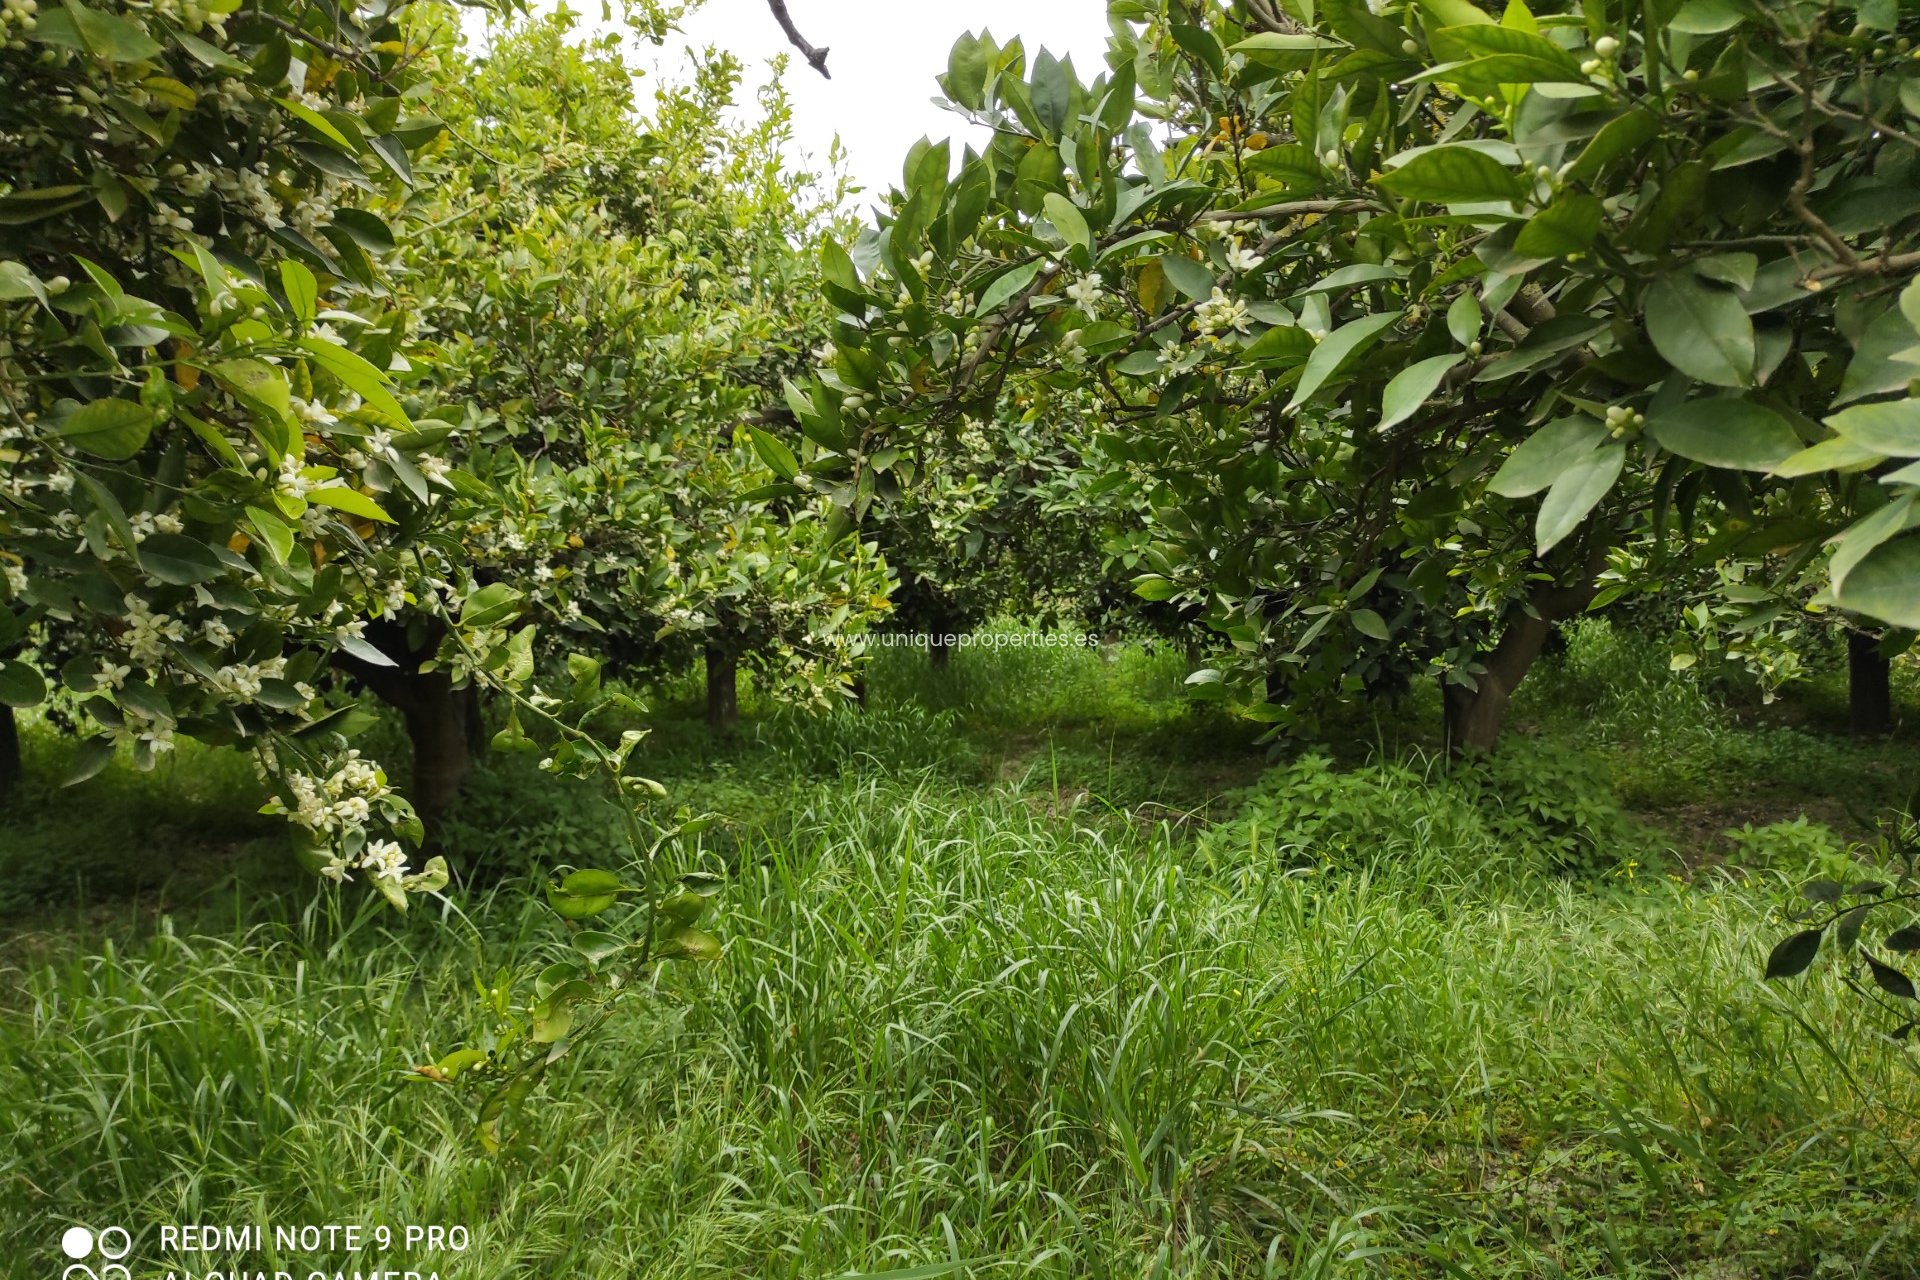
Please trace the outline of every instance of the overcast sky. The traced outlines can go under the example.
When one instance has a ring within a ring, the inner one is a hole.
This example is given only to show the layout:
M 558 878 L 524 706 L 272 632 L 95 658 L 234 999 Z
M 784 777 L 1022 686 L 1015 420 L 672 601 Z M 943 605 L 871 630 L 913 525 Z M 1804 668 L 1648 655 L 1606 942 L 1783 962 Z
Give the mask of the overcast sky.
M 1106 0 L 959 0 L 954 4 L 923 0 L 789 0 L 788 8 L 798 29 L 813 45 L 828 47 L 831 79 L 824 79 L 794 52 L 763 0 L 706 0 L 704 7 L 685 23 L 685 35 L 660 48 L 637 44 L 632 60 L 671 79 L 683 79 L 688 47 L 716 45 L 732 51 L 748 68 L 752 85 L 765 82 L 764 64 L 778 53 L 792 53 L 786 79 L 791 92 L 798 145 L 821 168 L 836 133 L 846 149 L 848 171 L 874 195 L 897 183 L 907 149 L 923 135 L 936 139 L 966 130 L 964 122 L 931 104 L 953 43 L 962 32 L 989 29 L 1002 43 L 1018 34 L 1030 56 L 1042 46 L 1071 59 L 1084 80 L 1104 66 Z M 600 9 L 594 0 L 573 0 L 575 8 L 593 16 Z M 641 80 L 641 101 L 651 102 L 648 80 Z

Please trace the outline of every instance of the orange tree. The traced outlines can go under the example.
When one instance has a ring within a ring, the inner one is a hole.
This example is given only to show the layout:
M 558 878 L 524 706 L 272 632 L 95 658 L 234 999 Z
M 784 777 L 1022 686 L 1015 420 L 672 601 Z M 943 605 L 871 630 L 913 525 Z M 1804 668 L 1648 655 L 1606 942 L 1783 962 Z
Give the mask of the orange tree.
M 1488 12 L 1465 0 L 1380 5 L 1242 0 L 1225 6 L 1121 1 L 1104 73 L 1087 82 L 1069 64 L 982 36 L 961 40 L 941 84 L 956 110 L 993 127 L 993 141 L 951 173 L 947 146 L 918 147 L 888 211 L 852 256 L 826 252 L 824 287 L 840 312 L 834 356 L 794 400 L 809 482 L 860 515 L 918 449 L 1008 396 L 1100 395 L 1104 467 L 1155 514 L 1136 590 L 1197 606 L 1223 643 L 1195 686 L 1266 719 L 1434 675 L 1444 684 L 1451 741 L 1485 747 L 1555 621 L 1656 581 L 1674 565 L 1756 558 L 1778 577 L 1815 573 L 1822 603 L 1904 629 L 1920 623 L 1919 406 L 1907 393 L 1917 365 L 1920 69 L 1906 46 L 1915 18 L 1892 4 L 1606 3 Z

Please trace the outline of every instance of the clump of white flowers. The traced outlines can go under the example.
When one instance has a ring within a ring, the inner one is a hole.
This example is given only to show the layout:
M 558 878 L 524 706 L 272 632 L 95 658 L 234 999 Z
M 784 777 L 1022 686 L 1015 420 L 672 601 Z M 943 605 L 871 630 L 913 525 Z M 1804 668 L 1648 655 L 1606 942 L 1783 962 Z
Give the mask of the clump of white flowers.
M 1095 313 L 1098 304 L 1105 295 L 1099 276 L 1090 274 L 1074 281 L 1064 289 L 1065 296 L 1081 311 L 1091 316 Z
M 1265 260 L 1261 255 L 1245 247 L 1240 238 L 1235 237 L 1231 247 L 1226 254 L 1226 264 L 1230 270 L 1238 274 L 1246 274 L 1257 270 Z
M 390 902 L 403 909 L 409 892 L 435 892 L 448 882 L 444 860 L 433 857 L 419 873 L 410 873 L 405 850 L 397 840 L 369 832 L 375 823 L 392 823 L 411 814 L 405 803 L 397 797 L 380 767 L 350 749 L 325 777 L 295 770 L 278 774 L 280 790 L 261 810 L 285 815 L 302 830 L 319 874 L 339 884 L 352 880 L 354 871 L 362 871 Z M 260 762 L 263 774 L 268 770 L 264 759 Z
M 1210 298 L 1198 306 L 1195 313 L 1196 328 L 1203 336 L 1231 331 L 1245 334 L 1251 326 L 1251 316 L 1245 300 L 1229 295 L 1217 285 L 1212 291 Z
M 187 639 L 186 624 L 166 613 L 154 611 L 138 596 L 129 594 L 123 598 L 128 610 L 127 627 L 122 640 L 135 663 L 151 668 L 159 666 L 168 655 L 168 641 L 183 642 Z

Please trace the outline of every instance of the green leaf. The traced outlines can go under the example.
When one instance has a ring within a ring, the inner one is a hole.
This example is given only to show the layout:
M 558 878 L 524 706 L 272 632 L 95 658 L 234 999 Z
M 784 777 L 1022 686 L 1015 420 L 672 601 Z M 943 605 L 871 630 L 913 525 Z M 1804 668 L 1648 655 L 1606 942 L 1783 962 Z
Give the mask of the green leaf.
M 1578 460 L 1555 480 L 1543 501 L 1536 520 L 1537 553 L 1543 555 L 1570 534 L 1613 487 L 1624 466 L 1625 446 L 1615 441 Z
M 1887 456 L 1900 457 L 1920 457 L 1920 400 L 1908 398 L 1850 407 L 1825 419 L 1826 425 L 1859 446 Z
M 156 423 L 156 414 L 146 406 L 130 400 L 107 399 L 89 402 L 67 417 L 59 428 L 60 437 L 82 452 L 107 460 L 122 461 L 133 457 L 144 447 Z
M 1029 286 L 1037 274 L 1041 265 L 1039 259 L 1014 267 L 997 277 L 986 287 L 976 308 L 976 314 L 983 316 L 992 313 Z
M 318 285 L 311 271 L 300 262 L 286 258 L 279 265 L 279 273 L 292 315 L 304 326 L 313 323 L 317 313 Z
M 603 932 L 583 930 L 573 935 L 571 942 L 573 947 L 589 961 L 596 964 L 619 952 L 628 944 L 616 935 Z
M 621 896 L 639 893 L 639 889 L 626 885 L 616 873 L 594 869 L 583 869 L 572 872 L 557 884 L 549 883 L 547 890 L 549 904 L 566 919 L 584 919 L 601 913 L 615 905 Z
M 238 358 L 215 364 L 208 371 L 233 394 L 251 407 L 281 424 L 289 419 L 291 405 L 291 393 L 284 374 L 274 366 L 253 358 Z
M 32 298 L 45 305 L 49 300 L 44 284 L 20 262 L 9 260 L 0 260 L 0 301 L 16 301 Z
M 1905 974 L 1879 960 L 1861 948 L 1861 954 L 1868 966 L 1875 982 L 1882 990 L 1897 998 L 1912 1000 L 1917 996 L 1915 985 Z
M 1575 464 L 1590 455 L 1606 438 L 1606 430 L 1592 418 L 1573 416 L 1548 424 L 1518 445 L 1488 483 L 1489 491 L 1510 498 L 1522 498 L 1547 489 Z
M 1429 39 L 1435 57 L 1450 65 L 1433 68 L 1414 80 L 1429 78 L 1471 86 L 1564 82 L 1586 83 L 1579 60 L 1569 52 L 1538 34 L 1503 25 L 1473 24 L 1436 30 Z
M 506 583 L 493 583 L 470 594 L 463 603 L 459 619 L 463 625 L 476 629 L 490 628 L 515 617 L 521 612 L 524 602 L 523 594 Z
M 1845 369 L 1836 403 L 1846 403 L 1866 397 L 1901 390 L 1920 375 L 1920 342 L 1902 310 L 1896 306 L 1886 310 L 1867 327 Z
M 1893 539 L 1877 547 L 1850 570 L 1842 587 L 1834 592 L 1834 600 L 1841 608 L 1903 627 L 1920 629 L 1920 536 L 1906 536 Z
M 1770 953 L 1766 963 L 1764 975 L 1767 979 L 1793 977 L 1805 972 L 1811 965 L 1819 949 L 1823 934 L 1823 929 L 1809 929 L 1794 934 L 1777 944 Z
M 389 389 L 385 375 L 367 360 L 352 351 L 322 338 L 309 336 L 300 340 L 300 346 L 314 360 L 345 386 L 362 397 L 365 402 L 405 427 L 413 426 L 408 415 Z
M 349 153 L 355 153 L 360 149 L 330 120 L 320 112 L 289 99 L 276 97 L 275 102 L 328 142 Z
M 1287 407 L 1292 410 L 1306 403 L 1346 363 L 1368 347 L 1388 328 L 1399 319 L 1398 311 L 1373 314 L 1351 322 L 1332 332 L 1317 345 L 1307 362 L 1293 398 Z
M 1354 629 L 1364 635 L 1382 641 L 1388 640 L 1390 634 L 1384 619 L 1373 609 L 1360 608 L 1352 611 L 1349 616 Z
M 1193 301 L 1205 301 L 1209 299 L 1216 282 L 1216 277 L 1210 269 L 1195 260 L 1179 254 L 1169 254 L 1157 259 L 1167 279 L 1182 294 Z
M 1246 156 L 1241 163 L 1248 171 L 1262 178 L 1271 178 L 1289 191 L 1320 189 L 1330 184 L 1334 176 L 1315 152 L 1309 147 L 1295 143 L 1274 145 Z
M 705 961 L 717 960 L 721 956 L 723 949 L 719 940 L 706 932 L 692 927 L 682 927 L 660 941 L 654 957 L 661 960 L 682 960 Z
M 756 453 L 765 465 L 784 481 L 792 481 L 799 473 L 799 463 L 794 453 L 784 442 L 758 426 L 749 426 L 748 431 Z
M 1732 29 L 1745 21 L 1747 14 L 1734 0 L 1686 0 L 1667 22 L 1668 29 L 1686 34 L 1703 36 L 1716 34 Z
M 1524 258 L 1567 258 L 1584 253 L 1590 248 L 1602 225 L 1604 209 L 1598 197 L 1584 194 L 1571 194 L 1562 197 L 1528 221 L 1515 239 L 1513 251 Z
M 164 52 L 163 46 L 152 38 L 143 26 L 131 19 L 98 11 L 74 0 L 67 0 L 66 8 L 78 33 L 91 52 L 108 62 L 123 63 L 154 59 Z
M 69 764 L 68 771 L 61 785 L 67 787 L 77 785 L 90 779 L 105 769 L 115 756 L 115 745 L 110 737 L 95 737 L 82 742 L 76 749 Z
M 1450 353 L 1421 360 L 1402 370 L 1385 387 L 1382 397 L 1382 417 L 1376 429 L 1384 431 L 1408 418 L 1430 397 L 1450 368 L 1459 363 L 1460 355 Z
M 1916 517 L 1916 495 L 1909 493 L 1887 502 L 1877 510 L 1853 524 L 1840 539 L 1829 563 L 1829 573 L 1833 587 L 1838 590 L 1855 566 L 1876 548 L 1911 527 Z
M 1802 448 L 1802 441 L 1787 420 L 1768 408 L 1736 396 L 1724 396 L 1687 402 L 1667 411 L 1656 413 L 1647 424 L 1646 435 L 1668 451 L 1709 466 L 1759 472 L 1770 471 Z
M 1133 586 L 1134 594 L 1140 598 L 1152 602 L 1161 602 L 1172 598 L 1178 591 L 1177 585 L 1167 578 L 1156 575 L 1144 575 L 1134 580 Z
M 1882 944 L 1885 950 L 1904 953 L 1920 951 L 1920 926 L 1908 925 L 1891 932 Z
M 157 534 L 149 534 L 139 545 L 138 556 L 142 569 L 157 580 L 174 585 L 190 585 L 212 581 L 227 575 L 228 567 L 207 544 L 184 534 Z
M 1374 179 L 1374 184 L 1404 198 L 1441 203 L 1504 201 L 1517 203 L 1527 198 L 1527 186 L 1520 177 L 1483 151 L 1461 145 L 1440 145 L 1421 150 L 1407 162 Z
M 311 503 L 332 508 L 368 520 L 385 523 L 393 523 L 393 519 L 370 497 L 350 488 L 336 486 L 312 490 L 307 493 L 305 498 Z
M 1827 471 L 1848 471 L 1876 465 L 1886 459 L 1887 455 L 1844 436 L 1837 436 L 1804 449 L 1784 460 L 1772 469 L 1772 474 L 1785 478 L 1795 478 Z
M 1244 54 L 1249 62 L 1259 66 L 1281 71 L 1298 71 L 1310 65 L 1315 55 L 1329 51 L 1344 50 L 1347 46 L 1336 40 L 1307 33 L 1285 33 L 1263 32 L 1229 46 L 1231 52 Z
M 1450 336 L 1463 348 L 1468 346 L 1479 337 L 1483 321 L 1483 313 L 1477 296 L 1469 289 L 1456 298 L 1447 310 L 1446 321 Z
M 1419 0 L 1419 8 L 1429 29 L 1455 28 L 1476 24 L 1493 24 L 1495 20 L 1468 0 Z
M 44 701 L 47 695 L 47 685 L 45 679 L 35 668 L 17 660 L 0 661 L 0 705 L 16 708 L 32 707 Z
M 1689 275 L 1671 274 L 1658 279 L 1646 292 L 1643 305 L 1648 335 L 1659 354 L 1676 369 L 1700 381 L 1719 386 L 1744 387 L 1753 383 L 1755 348 L 1753 324 L 1735 292 L 1706 285 Z
M 1570 183 L 1588 184 L 1598 177 L 1603 168 L 1613 160 L 1637 154 L 1657 136 L 1660 128 L 1659 119 L 1649 111 L 1636 107 L 1610 121 L 1599 130 L 1581 151 L 1567 172 L 1566 181 Z
M 1081 247 L 1090 257 L 1092 249 L 1092 235 L 1082 211 L 1065 196 L 1056 192 L 1048 192 L 1043 200 L 1043 209 L 1046 218 L 1070 245 Z

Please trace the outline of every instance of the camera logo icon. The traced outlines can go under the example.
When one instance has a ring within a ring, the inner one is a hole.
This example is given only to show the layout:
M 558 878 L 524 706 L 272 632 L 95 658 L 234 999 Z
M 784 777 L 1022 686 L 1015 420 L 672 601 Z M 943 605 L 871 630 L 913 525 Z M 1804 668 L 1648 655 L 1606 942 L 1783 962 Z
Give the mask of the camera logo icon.
M 112 1225 L 96 1233 L 87 1227 L 76 1225 L 65 1230 L 60 1239 L 60 1251 L 72 1261 L 63 1274 L 63 1280 L 127 1280 L 130 1272 L 117 1261 L 126 1257 L 131 1247 L 130 1234 L 123 1228 Z M 97 1253 L 103 1261 L 98 1271 L 88 1262 Z

